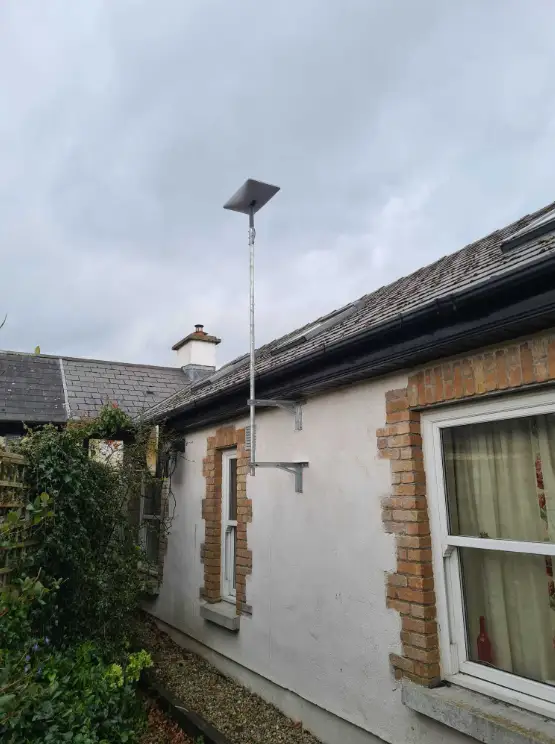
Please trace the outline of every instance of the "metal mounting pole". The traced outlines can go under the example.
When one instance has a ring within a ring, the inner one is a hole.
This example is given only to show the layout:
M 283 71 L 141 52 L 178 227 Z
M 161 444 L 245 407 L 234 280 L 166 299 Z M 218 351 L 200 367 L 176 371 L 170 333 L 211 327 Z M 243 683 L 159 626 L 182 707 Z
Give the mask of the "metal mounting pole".
M 279 191 L 279 187 L 252 179 L 247 179 L 234 195 L 224 204 L 224 208 L 243 214 L 248 214 L 249 218 L 250 277 L 250 398 L 248 404 L 250 408 L 250 451 L 249 472 L 254 477 L 256 466 L 255 395 L 255 309 L 254 286 L 254 249 L 255 239 L 254 214 L 267 204 L 270 199 Z
M 254 213 L 254 202 L 249 207 L 249 236 L 250 258 L 250 398 L 249 402 L 250 408 L 250 432 L 251 436 L 250 457 L 250 475 L 255 476 L 256 448 L 255 411 L 255 311 L 254 284 L 254 246 L 255 242 Z

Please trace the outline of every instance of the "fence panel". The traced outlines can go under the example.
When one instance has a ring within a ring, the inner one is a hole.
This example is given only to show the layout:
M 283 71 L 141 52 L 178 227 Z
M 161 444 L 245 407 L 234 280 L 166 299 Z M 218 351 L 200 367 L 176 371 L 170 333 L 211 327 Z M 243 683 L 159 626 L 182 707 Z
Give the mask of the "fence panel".
M 21 455 L 0 450 L 0 524 L 4 523 L 10 512 L 16 512 L 20 518 L 28 519 L 26 491 L 24 479 L 25 458 Z M 29 545 L 29 541 L 25 539 L 25 529 L 17 530 L 10 530 L 10 548 L 1 544 L 4 540 L 4 536 L 0 536 L 0 587 L 8 584 L 9 574 L 13 569 L 13 565 L 21 554 Z

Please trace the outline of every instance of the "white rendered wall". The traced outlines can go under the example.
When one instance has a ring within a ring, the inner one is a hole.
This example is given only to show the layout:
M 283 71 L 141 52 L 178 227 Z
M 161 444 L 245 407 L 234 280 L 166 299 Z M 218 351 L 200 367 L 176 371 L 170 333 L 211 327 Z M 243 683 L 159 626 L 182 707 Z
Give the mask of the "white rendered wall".
M 253 503 L 253 521 L 248 526 L 248 546 L 253 552 L 253 572 L 247 579 L 247 602 L 254 608 L 252 617 L 242 616 L 240 631 L 235 635 L 202 619 L 199 614 L 203 569 L 199 556 L 205 530 L 200 510 L 205 486 L 201 462 L 206 453 L 206 439 L 214 429 L 186 435 L 186 456 L 171 482 L 177 502 L 164 568 L 164 581 L 153 611 L 157 617 L 212 649 L 314 704 L 394 744 L 471 741 L 452 730 L 415 714 L 402 705 L 400 687 L 391 673 L 388 654 L 400 651 L 400 619 L 396 612 L 385 608 L 385 572 L 396 570 L 394 536 L 384 533 L 381 518 L 381 501 L 390 491 L 389 461 L 377 459 L 376 430 L 385 423 L 385 391 L 406 385 L 406 377 L 397 376 L 362 384 L 312 400 L 303 406 L 303 430 L 295 433 L 292 415 L 275 409 L 257 415 L 257 460 L 309 460 L 310 466 L 304 475 L 304 493 L 295 494 L 292 474 L 266 468 L 247 480 L 247 492 Z
M 211 342 L 195 340 L 189 340 L 176 352 L 177 366 L 195 365 L 216 367 L 216 344 Z

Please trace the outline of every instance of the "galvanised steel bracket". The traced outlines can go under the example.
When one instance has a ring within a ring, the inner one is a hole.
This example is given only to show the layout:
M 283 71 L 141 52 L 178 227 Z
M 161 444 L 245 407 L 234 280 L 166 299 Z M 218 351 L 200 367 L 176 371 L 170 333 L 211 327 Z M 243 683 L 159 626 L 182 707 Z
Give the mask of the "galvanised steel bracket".
M 257 462 L 250 464 L 256 468 L 274 468 L 281 469 L 287 472 L 295 474 L 295 493 L 303 493 L 303 470 L 309 466 L 309 462 Z
M 295 431 L 299 431 L 302 430 L 302 404 L 298 401 L 267 399 L 257 399 L 253 400 L 249 400 L 247 404 L 257 407 L 277 407 L 287 411 L 294 415 L 295 419 Z

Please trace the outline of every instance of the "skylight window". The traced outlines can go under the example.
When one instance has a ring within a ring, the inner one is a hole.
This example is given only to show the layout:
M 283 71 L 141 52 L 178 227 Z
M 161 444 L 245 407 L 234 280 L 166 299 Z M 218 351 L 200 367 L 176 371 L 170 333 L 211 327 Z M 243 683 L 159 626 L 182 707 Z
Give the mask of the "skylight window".
M 358 301 L 347 306 L 330 314 L 308 326 L 302 330 L 285 339 L 272 350 L 272 353 L 277 353 L 298 345 L 310 339 L 324 331 L 340 323 L 355 313 L 362 304 L 362 301 Z
M 312 335 L 322 327 L 322 320 L 311 325 L 300 332 L 287 339 L 285 343 L 287 345 L 299 340 L 305 340 Z
M 508 252 L 520 246 L 544 236 L 555 234 L 555 209 L 552 209 L 543 215 L 533 220 L 523 228 L 501 242 L 501 248 L 503 252 Z
M 196 390 L 213 383 L 233 372 L 244 364 L 249 359 L 249 354 L 245 354 L 223 366 L 209 377 L 204 378 L 191 387 L 192 390 Z

